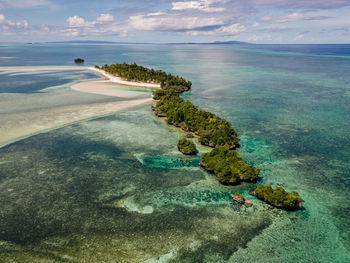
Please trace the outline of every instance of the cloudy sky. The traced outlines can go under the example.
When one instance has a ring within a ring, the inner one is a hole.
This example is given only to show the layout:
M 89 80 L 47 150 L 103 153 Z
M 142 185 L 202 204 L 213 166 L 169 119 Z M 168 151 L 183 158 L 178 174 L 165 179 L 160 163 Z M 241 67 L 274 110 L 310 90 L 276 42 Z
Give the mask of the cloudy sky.
M 68 40 L 101 40 L 131 42 L 205 42 L 234 40 L 258 43 L 350 43 L 350 0 L 192 0 L 188 1 L 182 0 L 0 0 L 0 42 L 26 42 Z

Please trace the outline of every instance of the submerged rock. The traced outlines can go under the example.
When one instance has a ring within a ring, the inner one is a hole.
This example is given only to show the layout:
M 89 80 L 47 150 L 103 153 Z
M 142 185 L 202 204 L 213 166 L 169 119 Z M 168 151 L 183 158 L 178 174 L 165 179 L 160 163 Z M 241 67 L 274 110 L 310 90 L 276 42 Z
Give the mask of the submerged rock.
M 231 194 L 232 199 L 237 202 L 241 204 L 244 204 L 245 202 L 245 200 L 243 196 L 238 193 L 234 193 L 236 194 Z
M 247 207 L 251 207 L 253 204 L 250 199 L 246 199 L 240 194 L 236 192 L 235 194 L 231 194 L 232 199 L 237 202 L 241 204 L 243 204 Z
M 252 202 L 248 197 L 245 201 L 245 206 L 250 207 L 254 204 Z

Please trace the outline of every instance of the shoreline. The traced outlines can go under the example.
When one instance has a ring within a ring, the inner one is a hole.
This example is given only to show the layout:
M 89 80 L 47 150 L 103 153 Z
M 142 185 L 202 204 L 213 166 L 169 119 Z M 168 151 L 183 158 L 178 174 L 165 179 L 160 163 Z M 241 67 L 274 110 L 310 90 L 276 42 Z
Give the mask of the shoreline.
M 130 86 L 139 87 L 141 87 L 153 89 L 161 89 L 161 88 L 160 84 L 149 83 L 141 82 L 128 81 L 116 76 L 110 74 L 103 70 L 92 67 L 87 68 L 89 69 L 100 75 L 101 75 L 111 82 L 114 83 Z
M 22 71 L 26 72 L 43 71 L 63 71 L 68 70 L 66 71 L 79 70 L 86 70 L 91 71 L 98 75 L 103 77 L 112 83 L 134 87 L 147 88 L 156 90 L 161 88 L 160 84 L 142 82 L 128 81 L 116 76 L 112 75 L 108 73 L 103 70 L 99 69 L 89 66 L 7 66 L 3 67 L 0 67 L 0 71 Z

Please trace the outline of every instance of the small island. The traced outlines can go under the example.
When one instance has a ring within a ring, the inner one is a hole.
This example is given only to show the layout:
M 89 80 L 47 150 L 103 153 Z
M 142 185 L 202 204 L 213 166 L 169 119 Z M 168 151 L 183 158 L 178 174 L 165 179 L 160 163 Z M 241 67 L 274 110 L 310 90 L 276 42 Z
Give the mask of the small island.
M 232 185 L 237 184 L 241 182 L 254 182 L 258 177 L 260 170 L 248 164 L 245 164 L 241 156 L 235 151 L 231 150 L 226 146 L 220 146 L 210 151 L 212 152 L 202 154 L 201 159 L 200 165 L 207 171 L 215 174 L 220 183 L 227 185 Z
M 186 155 L 192 155 L 196 154 L 196 145 L 192 141 L 185 138 L 184 138 L 180 140 L 179 141 L 177 145 L 179 151 Z
M 75 58 L 77 59 L 74 59 L 74 62 L 78 64 L 80 64 L 84 63 L 84 59 L 79 58 Z
M 149 69 L 145 67 L 138 65 L 135 63 L 131 64 L 123 63 L 121 64 L 113 64 L 109 65 L 105 64 L 104 66 L 100 67 L 96 65 L 95 68 L 102 70 L 114 76 L 119 77 L 128 81 L 141 82 L 159 84 L 163 90 L 167 90 L 171 89 L 175 92 L 179 93 L 184 92 L 190 90 L 192 83 L 179 76 L 174 76 L 170 74 L 160 70 Z
M 289 193 L 282 188 L 284 187 L 278 187 L 275 189 L 272 188 L 271 185 L 261 185 L 256 188 L 251 194 L 271 205 L 276 207 L 281 208 L 288 210 L 293 210 L 300 209 L 302 206 L 303 200 L 296 191 L 291 191 L 293 192 Z

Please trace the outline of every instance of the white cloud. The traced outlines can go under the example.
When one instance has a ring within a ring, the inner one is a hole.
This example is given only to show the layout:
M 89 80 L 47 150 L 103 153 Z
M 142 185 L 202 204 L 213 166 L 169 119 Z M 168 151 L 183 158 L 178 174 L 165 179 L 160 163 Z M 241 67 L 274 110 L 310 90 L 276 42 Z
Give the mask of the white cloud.
M 331 18 L 332 17 L 324 16 L 312 16 L 304 14 L 298 13 L 292 13 L 292 14 L 285 16 L 274 17 L 266 16 L 260 18 L 261 21 L 266 22 L 275 23 L 279 23 L 294 22 L 304 20 L 322 20 Z
M 38 25 L 30 25 L 26 20 L 20 21 L 15 22 L 8 19 L 2 14 L 0 14 L 0 34 L 7 36 L 12 36 L 16 37 L 23 36 L 37 36 L 39 35 L 46 36 L 52 33 L 50 29 L 47 25 L 42 24 Z
M 6 19 L 5 15 L 1 14 L 0 15 L 0 25 L 4 31 L 7 31 L 13 29 L 24 29 L 29 27 L 28 22 L 25 20 L 18 22 L 14 22 L 10 20 Z
M 213 32 L 219 33 L 232 35 L 233 34 L 237 34 L 245 31 L 245 26 L 238 23 L 237 24 L 233 24 L 228 26 L 224 26 L 219 28 Z
M 174 2 L 172 3 L 173 7 L 172 9 L 174 10 L 178 10 L 193 9 L 197 9 L 201 8 L 201 2 L 197 1 L 189 1 L 185 2 Z
M 304 35 L 302 34 L 298 35 L 295 37 L 295 40 L 299 41 L 297 40 L 303 40 L 304 39 Z
M 273 8 L 300 9 L 326 9 L 337 8 L 341 7 L 350 6 L 350 1 L 348 0 L 329 0 L 331 1 L 323 0 L 250 0 L 251 4 L 255 6 L 264 6 Z
M 232 0 L 193 0 L 189 1 L 176 1 L 172 2 L 172 8 L 166 10 L 143 13 L 132 15 L 123 22 L 119 23 L 115 21 L 114 17 L 110 14 L 102 14 L 98 17 L 92 20 L 88 20 L 79 16 L 72 16 L 67 19 L 69 27 L 60 30 L 61 33 L 67 36 L 86 36 L 115 34 L 121 36 L 125 36 L 131 31 L 177 32 L 182 32 L 194 35 L 218 35 L 223 36 L 236 35 L 245 31 L 245 26 L 239 22 L 242 13 L 244 13 L 245 5 L 241 5 Z M 221 11 L 220 15 L 216 14 Z
M 223 26 L 222 26 L 216 29 L 207 31 L 189 31 L 189 34 L 192 35 L 196 36 L 199 35 L 209 35 L 226 36 L 230 36 L 239 34 L 245 32 L 246 29 L 244 25 L 238 24 L 231 24 L 233 25 Z
M 239 34 L 245 32 L 245 26 L 240 24 L 232 24 L 234 25 L 224 26 L 220 27 L 216 29 L 208 31 L 189 31 L 189 34 L 193 36 L 204 35 L 226 36 L 230 36 Z
M 102 14 L 98 17 L 97 17 L 95 21 L 98 22 L 102 23 L 109 22 L 113 22 L 115 20 L 113 16 L 109 14 Z
M 113 16 L 109 14 L 101 14 L 100 16 L 95 19 L 91 21 L 85 21 L 85 19 L 81 17 L 77 16 L 70 17 L 66 20 L 69 24 L 69 27 L 93 27 L 94 25 L 101 24 L 106 24 L 113 23 L 115 20 Z
M 69 27 L 78 27 L 85 26 L 85 21 L 82 17 L 76 16 L 72 16 L 74 17 L 69 17 L 67 20 L 68 24 L 69 22 Z
M 63 33 L 63 35 L 68 36 L 72 36 L 74 37 L 79 36 L 79 30 L 74 28 L 68 28 L 60 31 L 62 32 L 60 33 Z
M 69 27 L 60 31 L 63 35 L 68 36 L 77 36 L 94 35 L 113 34 L 126 35 L 127 33 L 125 29 L 120 24 L 116 22 L 114 17 L 110 14 L 102 14 L 93 20 L 88 21 L 83 18 L 78 16 L 74 16 L 70 17 L 66 20 L 69 24 Z
M 53 7 L 54 6 L 50 1 L 46 0 L 0 0 L 0 9 L 11 8 L 33 8 L 40 7 L 49 6 Z
M 165 13 L 155 15 L 149 14 L 132 16 L 129 18 L 128 25 L 129 28 L 135 30 L 160 31 L 187 31 L 206 28 L 215 27 L 224 25 L 224 22 L 219 18 L 211 17 L 183 16 L 179 14 L 172 14 L 170 15 Z M 181 23 L 178 22 L 181 21 Z
M 275 41 L 279 42 L 282 41 L 282 37 L 277 37 L 276 36 Z
M 225 11 L 225 8 L 223 7 L 215 7 L 210 5 L 222 2 L 226 2 L 227 1 L 204 0 L 200 0 L 198 1 L 187 1 L 173 2 L 172 5 L 172 10 L 182 10 L 195 9 L 200 10 L 206 12 L 221 12 Z

